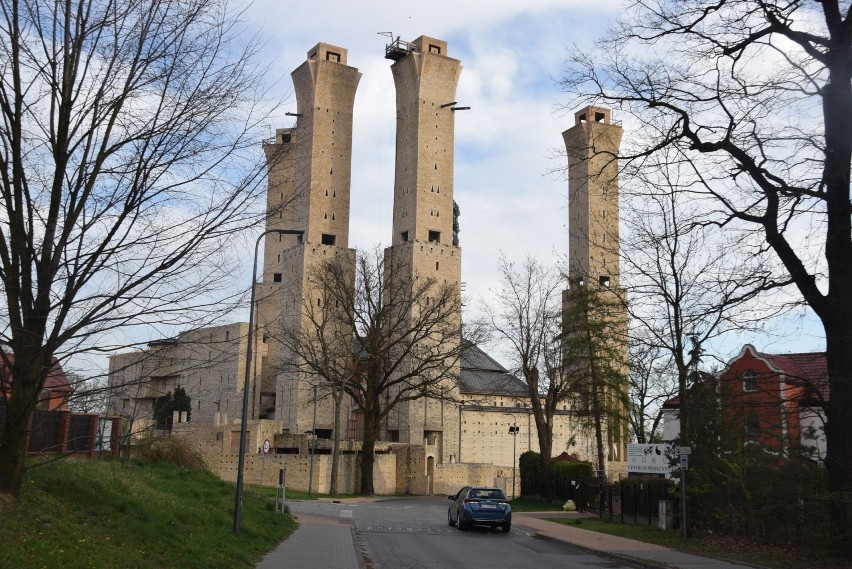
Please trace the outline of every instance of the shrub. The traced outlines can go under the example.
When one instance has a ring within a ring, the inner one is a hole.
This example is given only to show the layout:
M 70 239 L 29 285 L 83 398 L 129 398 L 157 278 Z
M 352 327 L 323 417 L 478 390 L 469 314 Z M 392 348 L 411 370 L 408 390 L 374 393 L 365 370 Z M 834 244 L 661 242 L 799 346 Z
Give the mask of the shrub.
M 594 475 L 593 469 L 591 464 L 587 462 L 568 462 L 561 461 L 552 463 L 552 469 L 554 496 L 558 498 L 563 502 L 567 499 L 577 500 L 578 490 L 581 483 L 585 483 L 593 481 Z
M 521 495 L 525 497 L 537 496 L 540 495 L 540 481 L 541 461 L 539 453 L 532 451 L 528 451 L 521 454 L 519 458 L 519 466 L 521 481 Z
M 153 463 L 163 462 L 173 464 L 184 468 L 202 470 L 207 470 L 208 466 L 202 453 L 187 440 L 176 437 L 150 437 L 141 441 L 136 448 L 139 457 L 146 462 Z

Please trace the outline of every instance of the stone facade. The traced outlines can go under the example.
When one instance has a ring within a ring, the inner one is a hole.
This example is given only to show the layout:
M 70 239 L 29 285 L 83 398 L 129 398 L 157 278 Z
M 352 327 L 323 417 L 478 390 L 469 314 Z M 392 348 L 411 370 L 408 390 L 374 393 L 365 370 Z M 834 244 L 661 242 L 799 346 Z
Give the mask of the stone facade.
M 230 416 L 239 419 L 242 407 L 242 390 L 245 379 L 246 337 L 248 326 L 243 322 L 188 331 L 172 339 L 152 342 L 146 350 L 109 356 L 109 374 L 110 396 L 106 413 L 125 417 L 125 427 L 137 437 L 147 435 L 153 427 L 152 413 L 155 400 L 181 385 L 192 399 L 191 420 L 200 424 L 211 423 L 218 418 Z M 250 408 L 256 408 L 258 398 L 250 397 Z

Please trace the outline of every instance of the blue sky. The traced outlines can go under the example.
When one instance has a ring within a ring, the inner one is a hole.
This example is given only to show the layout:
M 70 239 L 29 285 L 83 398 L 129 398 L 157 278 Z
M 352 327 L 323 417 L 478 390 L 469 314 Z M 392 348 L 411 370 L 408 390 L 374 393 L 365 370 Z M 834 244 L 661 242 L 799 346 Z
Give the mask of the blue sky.
M 283 113 L 296 110 L 289 73 L 305 60 L 307 51 L 320 41 L 348 49 L 348 63 L 362 72 L 354 109 L 350 245 L 367 249 L 390 240 L 392 210 L 395 113 L 394 88 L 389 61 L 384 58 L 385 31 L 409 41 L 425 34 L 448 42 L 448 55 L 462 61 L 457 101 L 471 110 L 456 113 L 455 198 L 461 209 L 462 277 L 467 295 L 476 301 L 498 284 L 497 259 L 500 251 L 517 260 L 528 252 L 547 262 L 567 254 L 567 181 L 548 173 L 564 164 L 552 155 L 562 148 L 561 132 L 571 126 L 573 117 L 555 110 L 570 99 L 558 86 L 570 45 L 589 47 L 621 13 L 621 0 L 524 0 L 400 2 L 370 1 L 283 2 L 279 0 L 256 0 L 245 12 L 246 25 L 258 31 L 267 43 L 262 56 L 278 80 L 270 95 L 286 99 L 271 122 L 270 129 L 292 126 L 294 120 Z M 723 356 L 737 354 L 744 342 L 754 343 L 758 349 L 777 352 L 825 349 L 822 331 L 811 315 L 796 315 L 776 325 L 777 338 L 735 337 L 717 347 Z

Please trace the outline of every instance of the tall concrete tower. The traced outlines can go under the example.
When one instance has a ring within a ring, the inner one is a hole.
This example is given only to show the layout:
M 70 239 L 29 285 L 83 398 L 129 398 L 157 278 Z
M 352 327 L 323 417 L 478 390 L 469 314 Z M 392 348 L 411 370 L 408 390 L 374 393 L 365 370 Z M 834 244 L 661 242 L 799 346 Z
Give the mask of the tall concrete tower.
M 292 72 L 297 101 L 296 124 L 293 128 L 277 130 L 275 139 L 264 145 L 269 177 L 267 229 L 293 229 L 305 231 L 301 237 L 271 233 L 265 240 L 263 283 L 258 289 L 259 358 L 265 356 L 254 418 L 281 419 L 292 434 L 313 428 L 312 389 L 310 382 L 297 371 L 282 369 L 280 363 L 288 358 L 282 346 L 269 340 L 283 325 L 298 331 L 307 327 L 304 310 L 305 302 L 314 303 L 317 292 L 309 277 L 313 265 L 336 256 L 344 256 L 354 269 L 354 251 L 348 248 L 353 112 L 355 94 L 361 75 L 357 69 L 347 65 L 347 49 L 320 42 L 308 52 L 307 60 Z M 320 403 L 317 413 L 316 430 L 330 430 L 333 425 L 332 409 Z
M 623 130 L 620 125 L 613 123 L 610 109 L 590 106 L 575 112 L 575 124 L 563 133 L 569 164 L 569 274 L 572 286 L 582 286 L 583 290 L 566 290 L 563 294 L 563 325 L 567 336 L 572 323 L 568 320 L 577 317 L 578 311 L 571 308 L 582 292 L 595 290 L 600 296 L 599 310 L 598 322 L 606 322 L 611 328 L 609 354 L 618 354 L 616 368 L 622 368 L 626 384 L 610 386 L 606 407 L 608 411 L 604 422 L 606 433 L 606 444 L 603 450 L 609 475 L 626 470 L 627 422 L 618 396 L 626 392 L 627 329 L 626 293 L 620 286 L 618 156 Z
M 447 42 L 422 35 L 411 43 L 397 41 L 387 47 L 386 56 L 396 62 L 391 66 L 396 90 L 397 121 L 392 244 L 385 252 L 385 267 L 407 272 L 408 283 L 419 277 L 434 278 L 437 283 L 455 286 L 460 294 L 461 250 L 453 241 L 454 113 L 456 90 L 462 67 L 461 62 L 448 56 Z M 436 460 L 440 462 L 448 460 L 449 455 L 458 453 L 458 421 L 454 413 L 445 412 L 444 404 L 436 399 L 423 398 L 399 406 L 399 412 L 391 414 L 388 423 L 389 439 L 420 445 L 427 441 L 438 448 Z
M 619 229 L 618 154 L 623 131 L 622 126 L 612 123 L 610 109 L 589 106 L 575 113 L 575 125 L 563 133 L 569 164 L 569 272 L 571 279 L 593 279 L 600 284 L 617 288 L 620 282 Z

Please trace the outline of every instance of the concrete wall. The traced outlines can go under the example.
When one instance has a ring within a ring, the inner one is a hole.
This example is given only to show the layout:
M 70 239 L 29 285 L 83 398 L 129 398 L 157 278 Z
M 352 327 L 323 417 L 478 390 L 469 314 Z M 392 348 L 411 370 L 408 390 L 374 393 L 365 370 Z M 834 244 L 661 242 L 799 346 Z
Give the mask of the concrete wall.
M 311 473 L 311 455 L 275 454 L 250 454 L 245 457 L 244 484 L 272 487 L 278 485 L 279 469 L 285 469 L 285 487 L 307 492 L 309 477 Z M 376 455 L 374 467 L 374 486 L 376 494 L 393 494 L 398 492 L 396 485 L 396 457 L 392 455 Z M 350 454 L 340 456 L 338 479 L 338 492 L 348 494 L 357 493 L 360 474 L 360 456 Z M 238 453 L 217 453 L 207 453 L 208 463 L 212 471 L 224 481 L 236 482 Z M 315 455 L 313 466 L 312 492 L 326 494 L 330 493 L 332 459 L 331 455 Z

